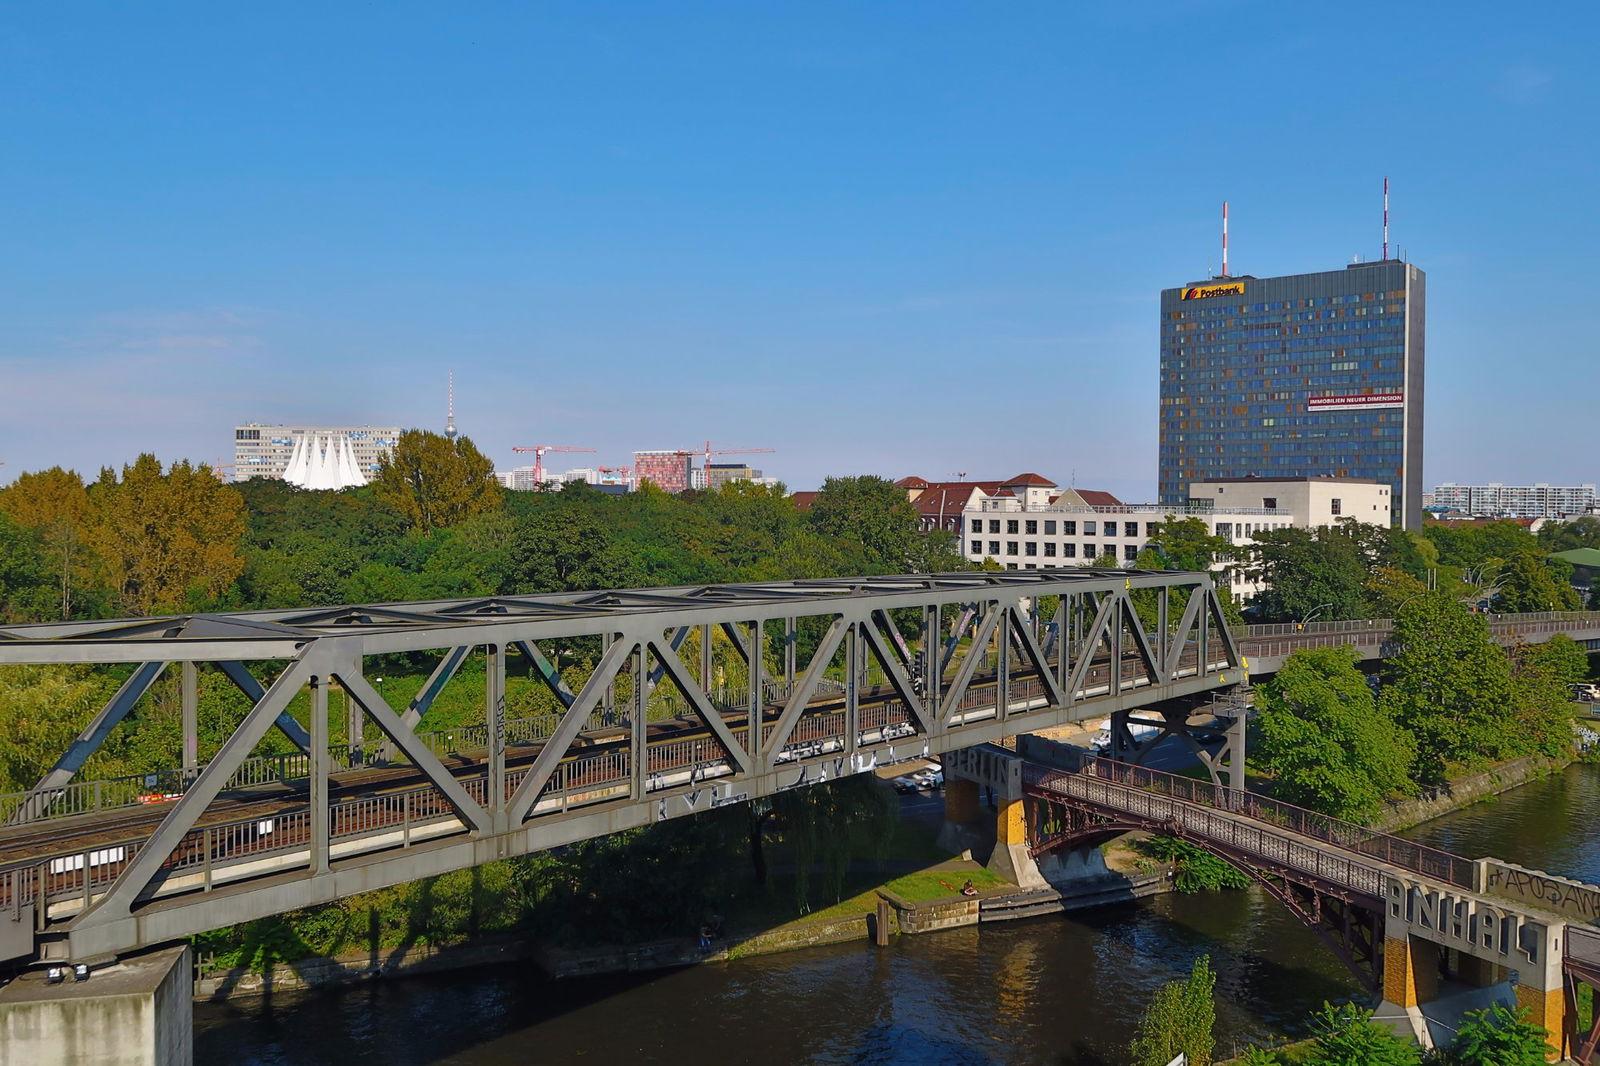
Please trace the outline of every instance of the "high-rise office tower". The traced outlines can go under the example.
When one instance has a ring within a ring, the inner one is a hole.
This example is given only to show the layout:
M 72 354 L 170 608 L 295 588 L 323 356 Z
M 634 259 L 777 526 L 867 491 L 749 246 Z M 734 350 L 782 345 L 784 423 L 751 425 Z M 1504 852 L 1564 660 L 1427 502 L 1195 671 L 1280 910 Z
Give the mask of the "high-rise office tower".
M 1268 278 L 1225 276 L 1162 291 L 1160 301 L 1159 495 L 1162 503 L 1187 504 L 1190 483 L 1210 478 L 1334 476 L 1377 479 L 1392 486 L 1394 519 L 1408 528 L 1421 526 L 1424 368 L 1425 274 L 1411 263 L 1386 259 L 1333 271 Z

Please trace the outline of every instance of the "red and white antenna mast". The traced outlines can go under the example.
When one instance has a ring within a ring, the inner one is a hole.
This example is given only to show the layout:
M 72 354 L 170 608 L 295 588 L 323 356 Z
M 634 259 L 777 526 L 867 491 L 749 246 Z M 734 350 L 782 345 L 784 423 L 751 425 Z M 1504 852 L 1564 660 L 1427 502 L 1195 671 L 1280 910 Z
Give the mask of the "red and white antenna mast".
M 1384 261 L 1388 261 L 1389 231 L 1389 180 L 1386 175 L 1383 180 L 1383 250 L 1382 257 Z
M 1228 221 L 1229 209 L 1228 202 L 1225 200 L 1222 206 L 1222 256 L 1221 277 L 1229 277 L 1228 250 Z

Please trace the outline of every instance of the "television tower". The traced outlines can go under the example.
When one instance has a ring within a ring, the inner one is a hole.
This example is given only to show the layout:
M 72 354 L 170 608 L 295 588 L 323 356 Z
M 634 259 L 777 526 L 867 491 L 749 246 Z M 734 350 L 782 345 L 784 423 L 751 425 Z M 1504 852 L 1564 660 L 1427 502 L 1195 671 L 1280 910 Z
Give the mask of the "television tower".
M 447 424 L 445 430 L 445 435 L 452 443 L 456 440 L 458 433 L 454 418 L 453 385 L 453 369 L 448 374 L 447 399 Z

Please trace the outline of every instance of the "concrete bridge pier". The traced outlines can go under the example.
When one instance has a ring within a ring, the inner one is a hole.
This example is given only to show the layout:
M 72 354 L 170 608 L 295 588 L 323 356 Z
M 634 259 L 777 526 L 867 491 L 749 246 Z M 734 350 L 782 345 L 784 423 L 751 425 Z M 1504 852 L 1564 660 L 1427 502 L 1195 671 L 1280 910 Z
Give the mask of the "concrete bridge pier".
M 193 1066 L 192 962 L 188 946 L 160 949 L 93 970 L 85 980 L 77 981 L 69 967 L 62 982 L 50 984 L 45 970 L 31 971 L 0 989 L 0 1066 Z
M 1428 1047 L 1447 1042 L 1463 1011 L 1485 1007 L 1496 1001 L 1511 1002 L 1527 1012 L 1527 1020 L 1546 1029 L 1549 1059 L 1558 1059 L 1563 1052 L 1566 1021 L 1562 960 L 1566 923 L 1499 904 L 1474 893 L 1399 877 L 1390 878 L 1383 941 L 1383 1001 L 1375 1016 Z

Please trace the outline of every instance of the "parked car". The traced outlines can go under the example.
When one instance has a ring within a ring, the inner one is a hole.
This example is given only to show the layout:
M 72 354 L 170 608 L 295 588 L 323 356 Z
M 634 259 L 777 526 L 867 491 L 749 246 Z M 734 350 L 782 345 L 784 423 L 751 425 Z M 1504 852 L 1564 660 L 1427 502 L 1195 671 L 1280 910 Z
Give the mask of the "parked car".
M 1573 699 L 1585 702 L 1591 702 L 1600 701 L 1600 685 L 1592 683 L 1578 683 L 1571 686 Z
M 934 767 L 919 771 L 912 775 L 917 782 L 919 787 L 925 790 L 933 790 L 942 789 L 944 782 L 942 769 Z

